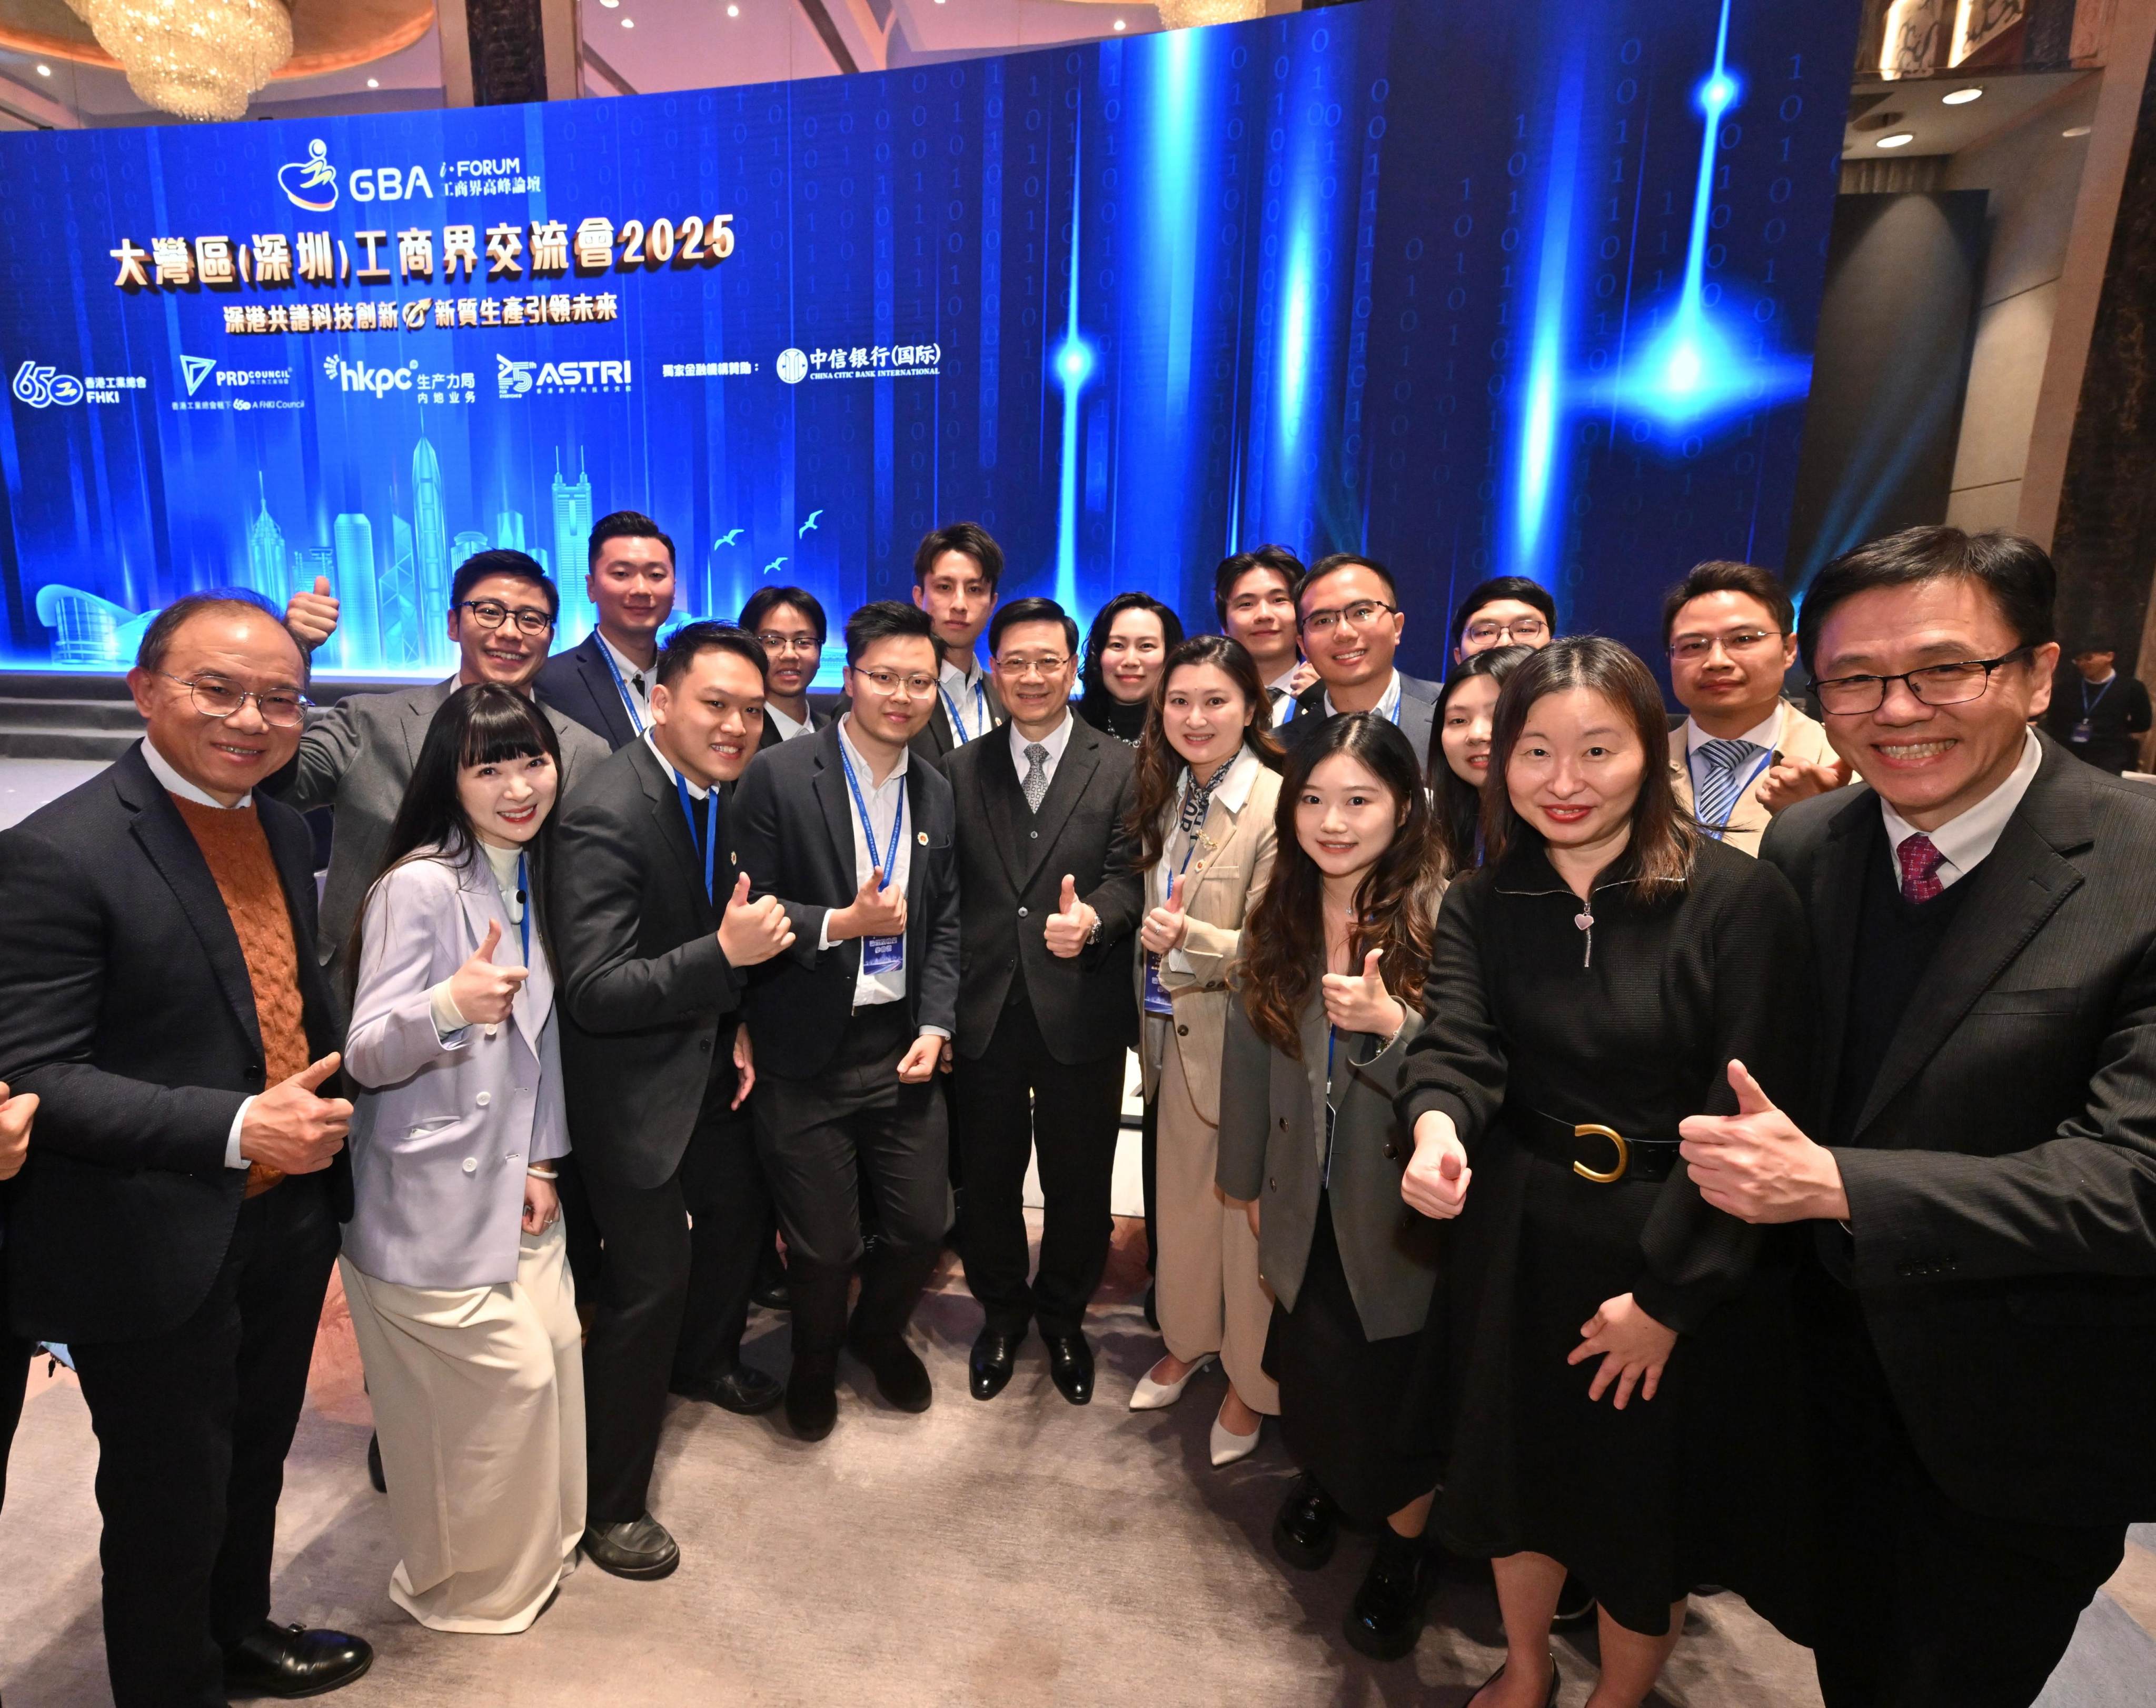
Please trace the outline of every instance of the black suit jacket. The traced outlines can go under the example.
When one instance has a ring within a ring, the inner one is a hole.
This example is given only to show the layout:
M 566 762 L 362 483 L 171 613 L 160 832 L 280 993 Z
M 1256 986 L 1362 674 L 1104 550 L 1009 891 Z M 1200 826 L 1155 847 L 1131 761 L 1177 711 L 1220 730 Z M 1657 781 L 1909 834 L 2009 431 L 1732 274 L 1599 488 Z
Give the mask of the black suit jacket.
M 714 1067 L 731 1075 L 730 1055 L 742 982 L 716 939 L 720 912 L 704 891 L 703 870 L 675 787 L 644 741 L 616 751 L 586 777 L 558 812 L 547 893 L 562 1022 L 560 1031 L 566 1111 L 578 1164 L 644 1190 L 660 1186 L 675 1172 L 694 1131 Z M 721 791 L 713 892 L 722 904 L 735 885 L 728 807 Z
M 744 1006 L 759 1068 L 787 1078 L 810 1078 L 826 1064 L 851 1016 L 862 940 L 845 939 L 819 953 L 818 947 L 827 912 L 851 903 L 863 876 L 855 874 L 851 802 L 839 746 L 839 723 L 757 755 L 738 783 L 733 803 L 733 849 L 756 895 L 778 895 L 791 918 L 795 945 L 752 972 Z M 906 1011 L 911 1028 L 957 1028 L 960 924 L 951 786 L 937 767 L 912 757 L 906 766 L 906 836 L 911 841 L 906 937 Z
M 811 732 L 820 731 L 835 716 L 830 707 L 837 697 L 810 695 L 808 705 Z M 757 749 L 759 753 L 783 745 L 783 739 L 776 724 L 767 713 Z M 798 741 L 806 737 L 794 737 Z
M 1443 685 L 1401 673 L 1402 692 L 1398 725 L 1414 751 L 1419 767 L 1428 775 L 1435 709 Z M 1291 750 L 1306 739 L 1326 721 L 1324 707 L 1327 686 L 1321 680 L 1305 690 L 1295 701 L 1295 716 L 1275 731 L 1286 747 Z
M 940 767 L 962 745 L 957 741 L 942 691 L 938 692 L 931 720 L 911 745 L 912 753 Z M 992 727 L 1000 728 L 1007 721 L 1007 714 L 993 678 L 983 672 L 982 681 L 988 707 Z M 971 723 L 978 705 L 961 705 L 961 714 Z M 971 739 L 978 741 L 984 732 L 973 728 Z
M 1131 968 L 1132 938 L 1142 913 L 1143 881 L 1135 868 L 1136 844 L 1122 828 L 1135 797 L 1134 749 L 1101 734 L 1072 714 L 1070 735 L 1037 814 L 1025 804 L 1008 731 L 968 744 L 952 753 L 945 766 L 956 802 L 961 928 L 961 970 L 955 1048 L 961 1058 L 977 1059 L 986 1051 L 1022 963 L 1024 987 L 1048 1049 L 1060 1062 L 1075 1065 L 1118 1052 L 1136 1040 L 1137 1017 Z M 1045 924 L 1059 906 L 1062 877 L 1067 874 L 1101 919 L 1100 939 L 1072 959 L 1058 958 L 1045 945 Z
M 596 629 L 574 647 L 549 657 L 533 680 L 534 693 L 541 701 L 598 735 L 617 751 L 637 739 L 638 733 L 626 703 L 614 680 Z
M 2156 1456 L 2148 1450 L 2148 1419 L 2156 1413 L 2156 799 L 2083 765 L 2047 740 L 2040 769 L 1992 854 L 1959 882 L 1972 886 L 1902 1020 L 1847 1146 L 1835 1148 L 1851 1208 L 1856 1290 L 1901 1415 L 1925 1468 L 1951 1499 L 1979 1512 L 2045 1523 L 2107 1524 L 2156 1517 Z M 1820 1108 L 1831 1107 L 1841 1055 L 1866 862 L 1890 859 L 1876 798 L 1862 786 L 1802 803 L 1775 818 L 1761 854 L 1789 876 L 1808 911 L 1822 998 Z
M 28 1162 L 12 1187 L 7 1249 L 13 1317 L 18 1332 L 42 1340 L 95 1341 L 159 1333 L 186 1320 L 203 1302 L 227 1253 L 243 1198 L 246 1172 L 224 1167 L 228 1134 L 244 1100 L 264 1090 L 265 1061 L 252 985 L 233 921 L 192 834 L 138 749 L 0 836 L 0 919 L 6 920 L 7 951 L 0 965 L 0 1080 L 41 1098 Z M 316 907 L 310 834 L 300 814 L 258 792 L 254 798 L 289 902 L 311 1057 L 317 1059 L 340 1047 L 337 1011 L 316 954 Z M 341 1151 L 328 1172 L 332 1207 L 340 1221 L 352 1214 L 350 1162 Z

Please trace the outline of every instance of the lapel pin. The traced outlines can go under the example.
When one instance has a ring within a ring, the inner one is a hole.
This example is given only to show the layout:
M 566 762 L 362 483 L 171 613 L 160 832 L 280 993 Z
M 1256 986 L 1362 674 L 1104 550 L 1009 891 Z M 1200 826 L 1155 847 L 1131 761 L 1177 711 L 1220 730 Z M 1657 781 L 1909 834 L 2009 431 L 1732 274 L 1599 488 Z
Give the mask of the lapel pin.
M 917 841 L 920 845 L 926 846 L 930 840 L 927 831 L 920 831 L 916 833 Z

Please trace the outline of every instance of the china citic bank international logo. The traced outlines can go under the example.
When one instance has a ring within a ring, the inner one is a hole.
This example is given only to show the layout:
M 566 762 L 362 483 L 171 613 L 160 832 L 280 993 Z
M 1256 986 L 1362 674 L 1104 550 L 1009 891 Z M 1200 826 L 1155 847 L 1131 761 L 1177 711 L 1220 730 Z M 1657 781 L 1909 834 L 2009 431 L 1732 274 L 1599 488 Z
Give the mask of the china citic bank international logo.
M 277 172 L 277 183 L 295 206 L 307 212 L 325 213 L 335 208 L 338 198 L 336 169 L 326 161 L 326 142 L 316 139 L 309 143 L 307 160 L 285 164 Z
M 789 347 L 782 351 L 777 360 L 776 371 L 782 381 L 789 385 L 798 384 L 806 377 L 808 371 L 808 357 L 799 348 Z
M 69 406 L 82 402 L 86 389 L 80 377 L 59 373 L 52 366 L 26 360 L 14 376 L 12 389 L 15 397 L 33 408 L 44 408 L 49 405 Z

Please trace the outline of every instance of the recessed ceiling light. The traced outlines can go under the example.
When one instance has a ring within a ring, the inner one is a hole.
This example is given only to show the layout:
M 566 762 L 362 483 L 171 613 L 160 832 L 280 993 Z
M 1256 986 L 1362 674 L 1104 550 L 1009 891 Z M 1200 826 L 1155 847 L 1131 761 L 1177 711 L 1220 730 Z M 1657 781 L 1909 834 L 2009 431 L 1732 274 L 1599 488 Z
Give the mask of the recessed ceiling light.
M 731 18 L 737 18 L 739 15 L 739 8 L 737 5 L 730 5 L 726 8 L 726 15 Z
M 625 29 L 634 29 L 635 22 L 631 18 L 624 17 L 621 21 L 622 27 Z
M 49 77 L 52 74 L 51 69 L 48 64 L 39 63 L 36 66 L 37 74 L 41 76 Z
M 1881 149 L 1893 149 L 1906 146 L 1916 140 L 1912 133 L 1903 131 L 1884 136 L 1878 139 L 1876 146 Z
M 1982 87 L 1970 86 L 1949 91 L 1942 96 L 1942 104 L 1952 106 L 1969 104 L 1981 98 L 1985 92 Z
M 371 90 L 377 90 L 380 86 L 378 80 L 374 78 L 368 78 L 367 81 L 367 87 Z
M 1113 27 L 1116 32 L 1122 32 L 1126 29 L 1126 21 L 1120 18 L 1114 20 Z
M 2065 129 L 2061 134 L 2062 137 L 2070 139 L 2087 136 L 2091 133 L 2092 126 L 2086 123 Z
M 608 9 L 613 9 L 619 7 L 621 0 L 600 0 L 601 5 Z

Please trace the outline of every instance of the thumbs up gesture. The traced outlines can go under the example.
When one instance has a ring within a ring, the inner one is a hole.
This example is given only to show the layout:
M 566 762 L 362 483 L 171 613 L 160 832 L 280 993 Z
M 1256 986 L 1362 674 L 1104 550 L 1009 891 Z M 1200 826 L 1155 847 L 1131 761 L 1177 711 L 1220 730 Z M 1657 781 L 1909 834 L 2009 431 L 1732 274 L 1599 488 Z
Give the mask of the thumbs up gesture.
M 352 1103 L 341 1098 L 324 1099 L 316 1095 L 321 1085 L 341 1066 L 341 1054 L 334 1052 L 254 1099 L 247 1106 L 240 1132 L 240 1154 L 244 1161 L 264 1163 L 286 1174 L 304 1174 L 325 1169 L 343 1146 L 352 1110 Z
M 1831 764 L 1823 765 L 1784 757 L 1773 766 L 1762 780 L 1757 797 L 1762 807 L 1770 814 L 1777 813 L 1797 802 L 1841 787 L 1849 782 L 1852 771 L 1848 762 L 1838 759 Z
M 1360 973 L 1327 973 L 1321 977 L 1321 989 L 1329 1023 L 1337 1031 L 1368 1034 L 1381 1039 L 1389 1039 L 1404 1025 L 1406 1007 L 1387 992 L 1380 970 L 1380 951 L 1373 949 L 1365 957 Z
M 833 942 L 850 937 L 888 936 L 903 935 L 906 916 L 905 894 L 895 885 L 886 889 L 881 869 L 875 869 L 862 882 L 851 902 L 827 916 L 827 936 Z
M 1173 878 L 1166 903 L 1150 910 L 1140 929 L 1142 946 L 1149 951 L 1162 956 L 1180 946 L 1188 935 L 1188 919 L 1184 910 L 1186 877 L 1179 874 Z
M 1045 941 L 1050 952 L 1061 958 L 1074 958 L 1083 950 L 1097 917 L 1095 909 L 1077 899 L 1073 875 L 1066 874 L 1062 879 L 1057 911 L 1048 918 L 1045 926 Z
M 1848 1220 L 1849 1205 L 1833 1152 L 1815 1143 L 1774 1103 L 1740 1061 L 1732 1059 L 1727 1072 L 1738 1105 L 1733 1116 L 1688 1116 L 1680 1122 L 1681 1154 L 1704 1200 L 1716 1208 L 1749 1223 L 1778 1223 L 1809 1219 Z
M 495 965 L 492 959 L 502 937 L 500 922 L 491 921 L 481 945 L 449 981 L 450 1001 L 468 1023 L 496 1024 L 508 1018 L 516 993 L 529 974 L 525 967 Z
M 5 1082 L 0 1082 L 0 1180 L 9 1179 L 20 1171 L 26 1159 L 30 1133 L 40 1100 L 36 1093 L 10 1094 Z
M 326 642 L 337 628 L 340 603 L 331 592 L 331 584 L 326 577 L 316 576 L 311 591 L 296 591 L 289 602 L 284 621 L 287 628 L 305 650 L 311 652 Z
M 1401 1193 L 1404 1201 L 1424 1216 L 1446 1220 L 1460 1214 L 1471 1176 L 1466 1151 L 1450 1116 L 1434 1110 L 1419 1116 L 1414 1128 L 1414 1151 L 1403 1174 Z
M 796 941 L 789 916 L 777 897 L 768 895 L 751 902 L 749 874 L 740 873 L 733 891 L 726 902 L 716 936 L 730 966 L 739 968 L 758 964 L 783 952 Z

